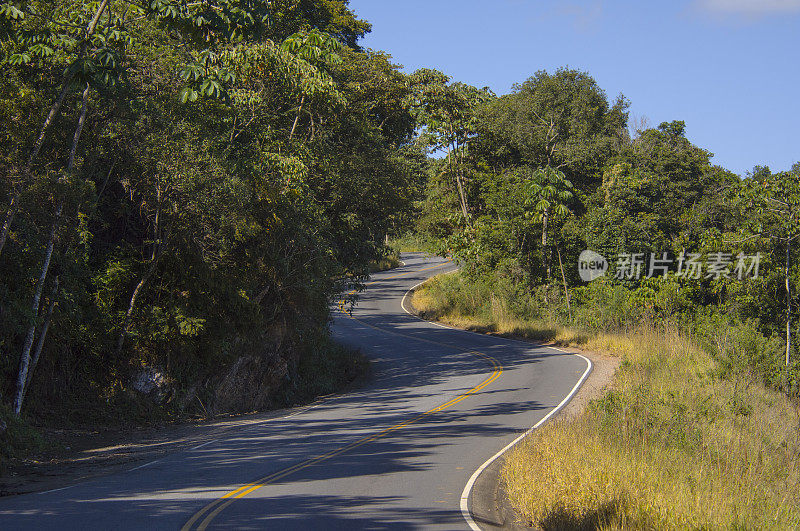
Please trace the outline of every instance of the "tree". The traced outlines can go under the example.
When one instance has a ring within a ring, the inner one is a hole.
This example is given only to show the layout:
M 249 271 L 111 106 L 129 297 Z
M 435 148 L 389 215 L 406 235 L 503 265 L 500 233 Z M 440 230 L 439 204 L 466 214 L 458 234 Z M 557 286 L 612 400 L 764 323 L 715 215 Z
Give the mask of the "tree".
M 349 7 L 349 0 L 273 0 L 270 18 L 270 28 L 273 39 L 279 42 L 296 33 L 314 28 L 334 37 L 344 45 L 354 49 L 358 47 L 357 41 L 371 31 L 371 24 L 366 21 L 357 18 Z
M 35 3 L 17 6 L 11 3 L 0 4 L 0 18 L 4 22 L 0 37 L 4 53 L 0 65 L 20 68 L 34 64 L 44 71 L 63 68 L 58 94 L 52 104 L 29 153 L 21 176 L 17 176 L 4 222 L 0 234 L 0 256 L 19 208 L 20 194 L 31 178 L 31 172 L 42 147 L 47 133 L 60 112 L 64 101 L 71 91 L 78 87 L 85 93 L 91 86 L 110 86 L 116 83 L 121 74 L 120 63 L 121 46 L 130 40 L 121 16 L 109 12 L 109 0 L 103 0 L 98 4 L 82 2 L 74 3 L 63 10 L 46 5 L 41 7 L 52 9 L 50 13 L 39 13 Z M 78 134 L 73 145 L 72 154 L 79 138 Z
M 744 229 L 750 232 L 752 236 L 743 235 L 744 238 L 757 238 L 763 241 L 772 241 L 783 246 L 785 258 L 784 263 L 784 286 L 786 298 L 785 311 L 785 364 L 790 365 L 792 348 L 792 326 L 793 312 L 792 301 L 793 293 L 791 275 L 796 240 L 800 239 L 800 173 L 796 164 L 791 171 L 774 174 L 766 167 L 757 167 L 748 179 L 744 180 L 735 192 L 745 203 L 749 215 Z
M 331 96 L 340 102 L 344 101 L 336 90 L 332 77 L 325 70 L 325 66 L 339 64 L 343 61 L 338 53 L 341 48 L 339 42 L 327 35 L 315 30 L 306 34 L 299 33 L 292 36 L 282 43 L 281 48 L 307 64 L 311 67 L 306 70 L 306 75 L 298 78 L 297 83 L 301 96 L 297 112 L 289 136 L 290 141 L 293 136 L 307 96 L 311 98 L 320 93 L 325 96 Z
M 495 95 L 486 87 L 479 89 L 461 82 L 451 83 L 449 77 L 435 70 L 421 69 L 412 74 L 411 81 L 414 91 L 414 107 L 417 120 L 426 127 L 423 137 L 429 147 L 434 151 L 444 149 L 447 153 L 447 164 L 446 171 L 452 175 L 456 182 L 461 210 L 465 223 L 470 224 L 470 201 L 466 190 L 467 168 L 466 160 L 470 141 L 477 135 L 478 121 L 477 112 L 480 106 L 493 99 Z
M 145 8 L 127 4 L 115 13 L 113 0 L 103 0 L 98 4 L 84 2 L 72 3 L 64 10 L 55 9 L 45 17 L 43 26 L 38 25 L 38 20 L 28 25 L 25 14 L 34 19 L 39 14 L 33 5 L 25 7 L 29 11 L 13 10 L 4 3 L 2 12 L 6 17 L 13 16 L 17 23 L 12 31 L 5 31 L 12 52 L 3 59 L 10 65 L 20 67 L 38 59 L 51 68 L 56 64 L 66 64 L 59 93 L 52 105 L 36 139 L 24 171 L 24 177 L 14 189 L 0 236 L 1 252 L 18 210 L 19 198 L 51 125 L 60 112 L 65 99 L 73 87 L 80 87 L 82 93 L 80 114 L 70 148 L 68 161 L 58 182 L 64 182 L 75 172 L 77 148 L 85 125 L 89 102 L 90 89 L 103 90 L 115 85 L 124 72 L 122 59 L 125 46 L 132 44 L 133 40 L 126 27 L 126 18 L 130 12 L 145 15 L 176 28 L 188 39 L 199 39 L 211 44 L 230 39 L 236 40 L 258 34 L 266 16 L 266 6 L 257 4 L 249 11 L 242 10 L 237 0 L 218 0 L 223 5 L 152 3 Z M 31 310 L 34 320 L 29 327 L 22 349 L 13 408 L 16 415 L 20 414 L 37 325 L 35 318 L 48 274 L 65 204 L 64 198 L 57 196 L 54 219 L 46 242 L 42 267 L 36 284 Z M 216 78 L 218 71 L 204 77 L 195 76 L 203 90 L 210 95 L 223 96 L 221 86 Z M 220 17 L 217 9 L 238 7 L 230 16 Z
M 355 41 L 369 29 L 340 0 L 262 1 L 238 0 L 133 2 L 37 2 L 9 4 L 0 0 L 1 66 L 6 84 L 0 92 L 1 138 L 13 147 L 0 155 L 0 168 L 17 168 L 14 186 L 0 184 L 1 201 L 18 209 L 0 260 L 0 366 L 7 389 L 22 390 L 8 400 L 39 413 L 76 397 L 112 407 L 138 366 L 155 365 L 181 383 L 181 389 L 213 389 L 215 379 L 244 354 L 261 358 L 265 386 L 292 376 L 299 353 L 313 337 L 325 337 L 328 305 L 341 277 L 362 277 L 384 252 L 387 229 L 406 217 L 419 188 L 425 161 L 411 143 L 414 130 L 409 80 L 385 55 L 358 50 Z M 69 24 L 97 19 L 93 33 Z M 264 352 L 265 343 L 282 337 L 277 353 Z M 56 34 L 66 35 L 58 48 L 53 45 Z M 76 69 L 67 85 L 63 72 Z M 22 171 L 31 158 L 30 175 Z
M 559 69 L 553 75 L 541 70 L 523 83 L 515 86 L 512 94 L 500 98 L 486 106 L 481 115 L 481 130 L 487 138 L 483 143 L 487 151 L 497 151 L 499 146 L 506 146 L 505 153 L 512 158 L 511 162 L 536 167 L 549 167 L 565 172 L 578 187 L 585 189 L 592 183 L 594 176 L 604 163 L 627 139 L 626 127 L 628 102 L 621 94 L 611 106 L 605 94 L 588 74 L 576 70 Z
M 563 217 L 571 213 L 569 205 L 574 197 L 572 183 L 566 179 L 564 173 L 551 167 L 547 166 L 535 170 L 527 184 L 527 190 L 529 194 L 525 205 L 532 208 L 532 216 L 536 222 L 542 224 L 542 231 L 541 242 L 547 282 L 549 282 L 551 274 L 550 265 L 550 253 L 548 245 L 548 234 L 551 217 Z
M 585 238 L 592 248 L 611 256 L 621 252 L 663 253 L 675 251 L 678 242 L 688 248 L 695 248 L 707 226 L 692 222 L 697 213 L 715 192 L 721 193 L 737 179 L 733 174 L 716 171 L 710 164 L 711 153 L 695 146 L 685 137 L 685 124 L 679 121 L 660 124 L 659 128 L 643 131 L 637 139 L 626 145 L 608 161 L 602 172 L 602 185 L 587 200 L 588 213 L 584 227 Z

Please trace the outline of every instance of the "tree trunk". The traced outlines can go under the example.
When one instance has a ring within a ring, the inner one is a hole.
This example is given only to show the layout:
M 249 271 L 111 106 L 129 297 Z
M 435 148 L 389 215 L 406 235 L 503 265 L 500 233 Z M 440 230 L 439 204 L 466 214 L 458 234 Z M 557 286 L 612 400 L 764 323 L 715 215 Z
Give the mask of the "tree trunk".
M 463 198 L 463 207 L 467 217 L 467 222 L 470 223 L 471 221 L 469 211 L 469 200 L 467 192 L 465 187 L 466 179 L 464 175 L 465 162 L 464 161 L 464 146 L 459 150 L 460 154 L 460 158 L 457 151 L 457 161 L 459 157 L 460 159 L 458 163 L 458 174 L 461 181 L 461 186 Z
M 456 152 L 456 146 L 448 144 L 446 148 L 447 150 L 447 158 L 451 173 L 454 177 L 456 181 L 460 207 L 466 223 L 469 223 L 468 207 L 465 194 L 460 176 L 460 171 L 458 167 L 458 160 Z
M 116 160 L 113 160 L 106 177 L 101 188 L 97 193 L 97 197 L 93 213 L 96 212 L 97 206 L 107 186 L 113 171 L 116 164 Z
M 546 279 L 549 284 L 551 274 L 550 259 L 548 251 L 548 231 L 549 213 L 549 209 L 545 209 L 543 213 L 542 222 L 543 220 L 542 239 L 542 244 L 543 260 L 546 272 Z
M 62 89 L 52 106 L 36 140 L 27 164 L 27 171 L 29 172 L 42 146 L 47 131 L 60 110 L 64 100 L 69 91 L 69 86 L 74 76 L 73 72 L 69 70 L 62 82 Z M 86 52 L 88 39 L 92 36 L 95 31 L 100 18 L 107 5 L 110 0 L 102 0 L 96 11 L 92 19 L 87 26 L 84 39 L 84 44 L 79 52 L 78 57 L 82 57 Z
M 456 181 L 460 199 L 460 204 L 464 218 L 466 223 L 469 223 L 469 218 L 468 207 L 464 190 L 461 177 L 458 172 L 456 175 Z
M 14 189 L 8 210 L 6 214 L 6 218 L 2 227 L 2 231 L 0 233 L 0 256 L 2 251 L 12 224 L 18 209 L 18 204 L 20 199 L 21 187 L 18 183 Z
M 117 341 L 115 353 L 117 359 L 121 355 L 122 349 L 129 330 L 136 301 L 141 290 L 155 271 L 161 252 L 163 244 L 161 239 L 160 221 L 162 190 L 159 184 L 156 188 L 157 194 L 157 203 L 155 217 L 153 224 L 153 245 L 151 251 L 150 265 L 145 273 L 135 288 L 132 294 L 120 334 Z
M 463 176 L 462 172 L 463 166 L 463 158 L 459 159 L 459 147 L 457 143 L 453 143 L 453 157 L 455 161 L 454 170 L 455 178 L 459 195 L 460 206 L 467 225 L 470 223 L 468 201 L 463 182 Z
M 30 154 L 23 177 L 27 178 L 30 174 L 33 164 L 41 149 L 47 132 L 58 114 L 69 91 L 69 86 L 75 74 L 69 69 L 62 82 L 62 88 L 51 108 L 41 128 Z M 1 255 L 9 232 L 19 207 L 19 202 L 23 187 L 22 183 L 18 183 L 15 187 L 10 204 L 0 235 L 0 255 Z M 93 34 L 102 14 L 108 4 L 109 0 L 102 0 L 94 16 L 87 26 L 84 39 L 86 43 Z M 87 46 L 85 43 L 79 53 L 79 58 L 85 54 Z
M 82 102 L 81 111 L 70 151 L 67 168 L 67 173 L 71 173 L 74 168 L 75 157 L 79 141 L 85 122 L 88 104 L 88 98 L 90 87 L 88 83 L 87 83 L 82 94 Z
M 42 267 L 33 300 L 31 313 L 33 320 L 28 330 L 22 352 L 17 380 L 17 389 L 13 407 L 15 415 L 19 416 L 21 410 L 30 362 L 30 354 L 36 330 L 36 320 L 42 293 L 47 276 L 55 244 L 55 240 L 63 211 L 65 202 L 62 198 L 58 204 L 49 236 Z M 82 96 L 82 105 L 81 112 L 74 135 L 70 153 L 70 157 L 66 173 L 72 173 L 74 162 L 74 155 L 84 126 L 88 103 L 89 84 L 87 84 Z
M 456 165 L 456 177 L 457 177 L 464 215 L 468 218 L 469 214 L 469 202 L 465 186 L 464 169 L 464 164 L 463 147 L 456 142 L 454 146 L 454 153 Z
M 20 360 L 20 365 L 17 378 L 17 388 L 13 406 L 13 410 L 15 415 L 19 416 L 21 410 L 24 392 L 30 361 L 30 353 L 34 340 L 36 329 L 36 322 L 42 293 L 53 252 L 55 239 L 64 205 L 64 200 L 59 202 L 51 228 L 45 255 L 44 261 L 38 281 L 31 309 L 31 313 L 33 321 L 29 327 L 23 348 Z
M 569 292 L 567 286 L 563 264 L 560 252 L 560 250 L 557 245 L 556 247 L 562 279 L 568 311 L 570 319 L 572 319 L 571 304 Z
M 57 305 L 58 291 L 60 284 L 58 275 L 56 275 L 50 296 L 48 306 L 40 335 L 35 347 L 28 371 L 25 385 L 22 394 L 22 401 L 23 401 L 29 389 L 31 380 L 39 360 L 45 343 L 55 307 Z M 104 183 L 98 195 L 99 198 L 106 186 L 115 165 L 115 161 L 113 161 Z M 62 254 L 66 254 L 67 250 L 65 248 Z M 70 244 L 66 244 L 67 249 Z
M 69 89 L 69 84 L 72 78 L 71 74 L 64 79 L 61 92 L 53 104 L 40 130 L 40 132 L 33 147 L 23 174 L 23 179 L 29 177 L 33 164 L 41 149 L 45 137 L 48 130 L 61 108 Z M 0 254 L 1 254 L 7 238 L 8 233 L 18 210 L 20 198 L 23 188 L 23 184 L 19 181 L 15 186 L 8 212 L 0 234 Z
M 294 120 L 293 125 L 290 132 L 289 140 L 291 140 L 295 132 L 296 126 L 297 126 L 302 109 L 303 108 L 305 95 L 301 96 L 301 101 L 298 110 L 297 114 Z
M 791 239 L 787 240 L 785 273 L 785 286 L 787 299 L 786 316 L 786 347 L 785 360 L 787 367 L 790 363 L 791 359 L 791 320 L 792 314 L 791 297 L 790 274 L 790 263 Z
M 56 303 L 59 286 L 59 278 L 57 274 L 54 280 L 53 288 L 50 295 L 50 299 L 43 323 L 43 327 L 40 333 L 40 337 L 37 341 L 27 374 L 25 385 L 22 392 L 22 399 L 23 401 L 29 389 L 33 374 L 40 358 L 49 328 Z
M 39 134 L 30 154 L 26 167 L 26 173 L 30 172 L 31 168 L 43 145 L 44 139 L 49 128 L 60 111 L 64 100 L 69 91 L 69 86 L 72 80 L 73 74 L 68 74 L 62 82 L 62 89 L 52 106 L 40 130 Z
M 140 280 L 134 290 L 130 299 L 122 329 L 118 338 L 115 353 L 115 359 L 119 359 L 129 329 L 132 316 L 139 293 L 148 280 L 155 271 L 158 257 L 156 256 L 152 261 L 147 271 Z

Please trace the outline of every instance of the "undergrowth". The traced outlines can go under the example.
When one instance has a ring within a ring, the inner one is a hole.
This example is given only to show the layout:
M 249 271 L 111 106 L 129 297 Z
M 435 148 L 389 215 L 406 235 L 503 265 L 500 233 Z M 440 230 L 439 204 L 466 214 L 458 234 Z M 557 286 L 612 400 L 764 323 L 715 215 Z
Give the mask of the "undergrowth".
M 398 253 L 424 252 L 434 254 L 438 253 L 441 249 L 441 243 L 434 239 L 430 238 L 418 233 L 408 233 L 394 238 L 389 241 L 389 247 Z
M 296 377 L 286 385 L 283 394 L 285 404 L 295 404 L 308 402 L 318 397 L 328 395 L 346 390 L 365 378 L 369 372 L 369 360 L 361 353 L 343 345 L 336 343 L 326 337 L 321 339 L 311 348 L 305 349 L 300 357 L 296 371 Z
M 23 418 L 16 417 L 6 405 L 0 404 L 0 475 L 4 474 L 4 464 L 8 458 L 25 458 L 59 448 L 56 444 L 46 438 L 42 433 Z

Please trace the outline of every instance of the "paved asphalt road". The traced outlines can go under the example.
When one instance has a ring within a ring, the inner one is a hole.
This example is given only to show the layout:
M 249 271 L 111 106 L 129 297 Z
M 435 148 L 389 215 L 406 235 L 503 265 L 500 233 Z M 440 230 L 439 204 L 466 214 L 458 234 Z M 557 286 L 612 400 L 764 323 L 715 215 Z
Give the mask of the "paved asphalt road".
M 286 416 L 251 425 L 191 450 L 174 453 L 154 463 L 56 491 L 0 499 L 0 529 L 190 529 L 215 528 L 244 529 L 469 529 L 460 509 L 461 493 L 474 471 L 492 455 L 544 417 L 566 397 L 587 370 L 586 360 L 552 349 L 439 327 L 408 315 L 400 306 L 406 291 L 426 278 L 454 268 L 441 260 L 409 255 L 401 268 L 374 275 L 351 317 L 337 313 L 333 326 L 335 338 L 363 350 L 373 361 L 373 376 L 365 386 L 349 394 L 320 401 L 312 407 L 288 411 Z

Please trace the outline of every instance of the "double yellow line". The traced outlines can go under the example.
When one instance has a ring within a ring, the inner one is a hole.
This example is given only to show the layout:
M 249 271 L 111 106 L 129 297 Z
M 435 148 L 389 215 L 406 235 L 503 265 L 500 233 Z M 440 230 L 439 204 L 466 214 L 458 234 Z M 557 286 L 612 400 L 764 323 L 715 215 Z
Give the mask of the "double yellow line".
M 434 408 L 419 414 L 406 421 L 384 429 L 372 435 L 366 436 L 347 445 L 273 473 L 241 487 L 228 493 L 208 504 L 192 516 L 180 530 L 187 531 L 192 529 L 205 530 L 208 526 L 219 514 L 236 500 L 245 496 L 275 481 L 283 478 L 301 470 L 376 440 L 402 428 L 409 426 L 430 415 L 449 408 L 489 385 L 501 375 L 503 371 L 502 367 L 496 359 L 477 351 L 462 351 L 482 358 L 490 362 L 493 370 L 492 374 L 479 384 L 468 391 Z M 398 332 L 379 328 L 354 318 L 350 314 L 350 318 L 364 325 L 381 331 L 451 348 L 452 346 L 432 340 L 419 338 Z M 435 266 L 392 276 L 381 280 L 387 280 L 440 267 L 445 264 Z M 373 284 L 381 281 L 373 281 L 368 284 Z

